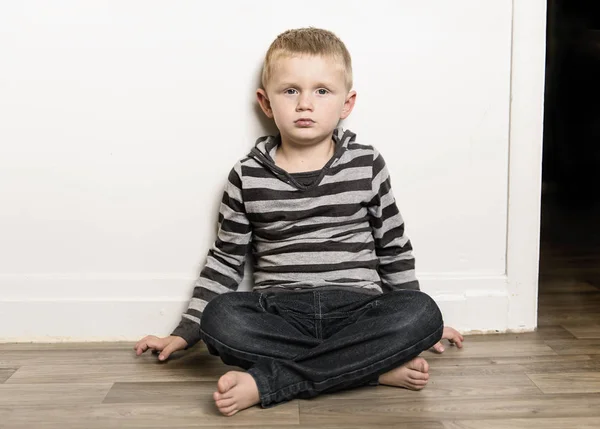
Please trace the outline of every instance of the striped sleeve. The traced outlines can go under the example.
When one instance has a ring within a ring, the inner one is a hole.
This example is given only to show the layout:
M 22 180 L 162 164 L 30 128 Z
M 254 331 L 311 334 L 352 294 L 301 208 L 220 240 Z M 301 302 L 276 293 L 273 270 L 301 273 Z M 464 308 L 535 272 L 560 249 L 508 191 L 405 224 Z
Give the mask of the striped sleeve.
M 200 340 L 200 327 L 202 312 L 209 301 L 220 294 L 235 291 L 243 278 L 245 261 L 252 235 L 251 227 L 246 215 L 242 194 L 241 171 L 241 163 L 237 163 L 230 173 L 220 206 L 217 237 L 208 254 L 206 263 L 197 280 L 187 310 L 183 315 L 179 324 L 172 334 L 183 338 L 188 342 L 188 348 Z
M 374 237 L 376 254 L 379 260 L 378 270 L 382 283 L 382 288 L 385 292 L 400 289 L 420 289 L 415 272 L 415 261 L 410 240 L 406 237 L 403 219 L 398 209 L 392 192 L 390 176 L 383 158 L 375 149 L 373 163 L 372 189 L 374 196 L 369 206 L 370 221 Z

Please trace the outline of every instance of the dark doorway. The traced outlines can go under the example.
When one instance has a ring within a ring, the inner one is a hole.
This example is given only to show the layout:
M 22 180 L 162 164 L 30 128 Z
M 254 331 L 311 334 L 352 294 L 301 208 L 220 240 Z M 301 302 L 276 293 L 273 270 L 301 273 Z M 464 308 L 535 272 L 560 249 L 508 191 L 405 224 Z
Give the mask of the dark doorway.
M 579 324 L 600 324 L 600 169 L 600 0 L 548 0 L 547 55 L 544 132 L 542 214 L 540 276 L 539 326 L 550 325 L 575 326 Z

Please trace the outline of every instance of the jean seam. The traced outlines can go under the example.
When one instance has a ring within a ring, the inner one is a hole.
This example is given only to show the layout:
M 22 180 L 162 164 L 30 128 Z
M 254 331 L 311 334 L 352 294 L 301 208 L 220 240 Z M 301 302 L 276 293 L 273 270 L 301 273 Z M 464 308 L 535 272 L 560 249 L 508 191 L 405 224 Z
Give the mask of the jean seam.
M 321 339 L 323 334 L 322 331 L 323 327 L 322 326 L 322 316 L 321 301 L 320 299 L 321 297 L 319 292 L 317 292 L 318 308 L 319 315 L 318 319 L 319 331 L 319 337 L 317 338 Z
M 244 358 L 247 356 L 252 356 L 261 358 L 274 359 L 274 358 L 270 356 L 251 353 L 237 349 L 226 344 L 211 336 L 201 329 L 200 330 L 202 335 L 203 335 L 209 338 L 216 343 L 227 348 L 231 351 L 235 352 L 235 353 L 240 355 L 236 357 Z
M 376 366 L 382 366 L 382 363 L 392 360 L 398 355 L 403 354 L 412 349 L 417 348 L 418 345 L 427 341 L 441 330 L 443 330 L 443 322 L 441 327 L 437 329 L 422 340 L 410 347 L 398 352 L 393 355 L 383 359 L 366 367 L 358 369 L 333 377 L 327 379 L 319 382 L 313 382 L 314 386 L 322 385 L 334 380 L 350 375 L 361 372 L 365 372 L 370 368 Z M 303 379 L 303 381 L 290 385 L 281 388 L 274 392 L 263 395 L 268 399 L 271 399 L 271 397 L 281 392 L 282 390 L 289 389 L 293 390 L 307 381 Z

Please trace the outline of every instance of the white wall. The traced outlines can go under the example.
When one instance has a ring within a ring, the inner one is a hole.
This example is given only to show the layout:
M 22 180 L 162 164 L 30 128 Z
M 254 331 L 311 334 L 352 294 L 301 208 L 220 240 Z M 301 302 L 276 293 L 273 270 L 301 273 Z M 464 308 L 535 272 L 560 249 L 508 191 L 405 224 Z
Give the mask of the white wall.
M 394 190 L 415 248 L 422 288 L 437 299 L 448 323 L 464 331 L 481 330 L 532 329 L 535 325 L 535 278 L 511 287 L 507 272 L 507 240 L 510 142 L 521 134 L 511 127 L 511 60 L 515 46 L 522 41 L 541 58 L 531 66 L 530 80 L 543 79 L 543 0 L 529 1 L 537 6 L 519 22 L 527 30 L 513 43 L 513 5 L 510 0 L 410 1 L 306 1 L 301 8 L 280 1 L 168 2 L 138 1 L 2 2 L 0 10 L 0 340 L 50 340 L 135 339 L 147 333 L 166 334 L 177 324 L 215 233 L 217 210 L 227 173 L 235 161 L 246 154 L 257 137 L 273 131 L 259 113 L 254 97 L 262 59 L 271 41 L 285 29 L 310 25 L 331 29 L 343 39 L 353 55 L 357 106 L 344 125 L 357 133 L 359 141 L 377 146 L 390 166 Z M 541 125 L 541 94 L 532 92 L 527 99 L 532 120 Z M 527 291 L 515 317 L 510 317 L 510 300 Z M 536 246 L 523 270 L 537 273 Z M 529 128 L 534 156 L 542 136 Z M 540 186 L 534 173 L 529 182 L 533 197 Z M 529 238 L 537 241 L 536 218 Z M 539 171 L 539 166 L 522 164 L 519 168 Z

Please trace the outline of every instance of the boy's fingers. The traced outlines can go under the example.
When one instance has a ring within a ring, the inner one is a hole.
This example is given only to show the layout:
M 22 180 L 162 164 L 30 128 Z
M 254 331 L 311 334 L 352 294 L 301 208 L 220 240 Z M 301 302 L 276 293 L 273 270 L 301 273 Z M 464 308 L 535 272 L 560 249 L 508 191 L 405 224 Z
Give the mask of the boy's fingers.
M 148 345 L 145 343 L 141 343 L 136 350 L 136 355 L 138 355 L 138 356 L 145 352 L 148 348 Z
M 159 360 L 163 361 L 169 358 L 170 354 L 174 351 L 175 351 L 175 347 L 172 343 L 168 345 L 167 345 L 162 351 L 159 356 Z
M 434 350 L 439 353 L 443 353 L 445 349 L 441 343 L 442 342 L 437 342 L 433 347 Z

